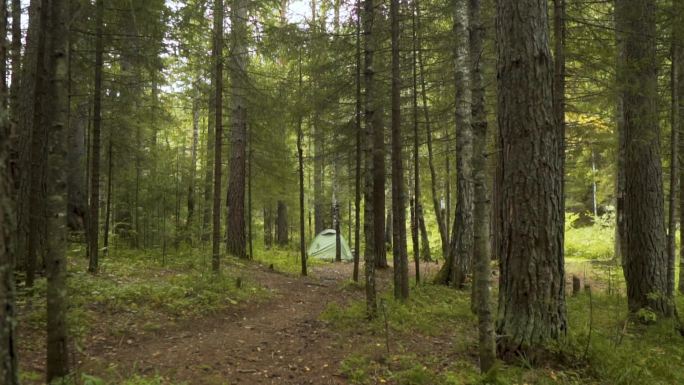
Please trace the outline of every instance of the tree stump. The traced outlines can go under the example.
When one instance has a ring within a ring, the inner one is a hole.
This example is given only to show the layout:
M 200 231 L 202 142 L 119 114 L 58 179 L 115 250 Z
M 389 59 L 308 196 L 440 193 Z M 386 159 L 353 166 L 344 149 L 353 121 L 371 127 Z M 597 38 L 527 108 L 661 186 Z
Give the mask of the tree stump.
M 578 295 L 581 289 L 581 282 L 580 278 L 575 275 L 573 275 L 572 278 L 572 290 L 573 296 Z

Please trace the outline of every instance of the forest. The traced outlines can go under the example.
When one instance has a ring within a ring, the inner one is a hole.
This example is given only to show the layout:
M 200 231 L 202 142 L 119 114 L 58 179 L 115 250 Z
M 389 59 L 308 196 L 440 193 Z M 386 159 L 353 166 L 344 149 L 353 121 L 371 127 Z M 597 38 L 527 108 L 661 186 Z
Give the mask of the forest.
M 0 149 L 0 385 L 230 385 L 235 384 L 392 385 L 684 385 L 684 243 L 684 0 L 0 0 Z

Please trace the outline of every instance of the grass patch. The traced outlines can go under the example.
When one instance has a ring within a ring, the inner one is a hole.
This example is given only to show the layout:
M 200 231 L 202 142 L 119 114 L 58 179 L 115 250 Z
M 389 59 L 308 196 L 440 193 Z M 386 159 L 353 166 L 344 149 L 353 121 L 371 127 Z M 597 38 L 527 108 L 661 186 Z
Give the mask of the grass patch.
M 140 321 L 146 331 L 154 331 L 162 326 L 157 323 L 165 319 L 187 319 L 217 312 L 251 298 L 266 297 L 266 292 L 235 268 L 240 262 L 231 259 L 223 258 L 223 270 L 219 276 L 210 272 L 206 259 L 199 250 L 181 250 L 176 253 L 163 256 L 154 252 L 120 250 L 102 259 L 100 272 L 95 276 L 86 272 L 87 264 L 80 248 L 70 250 L 68 269 L 69 324 L 72 336 L 79 337 L 88 333 L 93 322 L 99 317 L 123 314 Z M 29 328 L 44 329 L 46 324 L 45 313 L 46 279 L 38 279 L 30 297 L 23 288 L 18 300 L 21 310 L 22 322 Z M 114 334 L 125 333 L 125 329 L 118 331 L 113 323 L 108 330 Z
M 384 347 L 384 320 L 381 310 L 379 318 L 370 322 L 365 319 L 365 302 L 356 300 L 345 307 L 330 304 L 320 317 L 342 331 L 342 339 L 357 332 L 366 336 L 367 345 L 358 348 L 359 353 L 348 357 L 341 363 L 341 371 L 353 385 L 388 383 L 404 385 L 461 385 L 565 384 L 626 385 L 651 384 L 655 385 L 684 384 L 684 338 L 677 332 L 673 320 L 660 320 L 656 325 L 646 326 L 628 321 L 623 287 L 614 287 L 610 294 L 606 291 L 594 291 L 592 298 L 586 293 L 567 298 L 569 332 L 566 338 L 551 347 L 555 357 L 541 367 L 532 367 L 522 361 L 517 365 L 498 365 L 491 373 L 480 375 L 477 366 L 477 331 L 476 318 L 470 313 L 469 293 L 433 285 L 423 285 L 413 290 L 407 303 L 395 302 L 387 292 L 381 296 L 385 305 L 392 348 L 391 355 L 387 357 Z M 431 337 L 449 344 L 447 349 L 425 349 L 424 345 L 429 343 Z M 680 297 L 678 304 L 680 309 L 684 308 L 684 301 Z
M 259 248 L 254 250 L 254 260 L 265 266 L 273 265 L 273 269 L 277 271 L 293 275 L 299 275 L 301 271 L 301 262 L 299 254 L 299 251 L 291 249 L 273 247 L 267 250 Z M 324 264 L 328 262 L 309 258 L 307 261 L 307 266 L 310 267 Z

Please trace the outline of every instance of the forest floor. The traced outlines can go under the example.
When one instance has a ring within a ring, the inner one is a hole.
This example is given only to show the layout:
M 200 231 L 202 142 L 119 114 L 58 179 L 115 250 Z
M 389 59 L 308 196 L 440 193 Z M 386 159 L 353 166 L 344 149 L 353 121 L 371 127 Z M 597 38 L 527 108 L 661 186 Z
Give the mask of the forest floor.
M 74 343 L 74 363 L 79 374 L 79 381 L 86 383 L 117 383 L 221 384 L 348 384 L 339 364 L 354 351 L 360 335 L 344 336 L 319 317 L 332 302 L 340 306 L 363 297 L 363 289 L 350 281 L 353 265 L 349 263 L 327 263 L 311 266 L 309 278 L 277 271 L 260 263 L 233 264 L 229 259 L 227 269 L 239 269 L 238 276 L 251 286 L 252 295 L 239 302 L 228 296 L 226 305 L 207 313 L 175 316 L 145 308 L 137 300 L 149 294 L 137 288 L 139 298 L 114 306 L 96 295 L 107 291 L 106 286 L 87 294 L 97 296 L 82 300 L 90 312 L 89 316 L 74 315 L 75 323 L 84 323 L 78 343 Z M 25 384 L 41 383 L 44 370 L 44 332 L 40 326 L 40 303 L 22 301 L 20 309 L 26 322 L 20 322 L 20 354 Z M 111 279 L 118 286 L 131 284 L 123 272 L 109 272 L 101 273 L 101 279 Z M 147 273 L 159 282 L 178 274 L 174 268 L 166 268 Z M 378 270 L 379 288 L 386 286 L 391 278 L 391 269 Z M 233 282 L 234 271 L 226 280 Z
M 153 333 L 132 333 L 124 337 L 130 343 L 123 343 L 118 338 L 102 338 L 83 352 L 81 370 L 87 373 L 103 373 L 115 363 L 117 375 L 124 379 L 136 374 L 144 376 L 158 375 L 175 383 L 202 384 L 337 384 L 347 383 L 340 377 L 338 364 L 353 347 L 352 340 L 342 344 L 335 332 L 318 318 L 330 301 L 345 301 L 349 294 L 340 288 L 340 283 L 349 279 L 349 264 L 332 264 L 315 269 L 313 278 L 301 278 L 275 272 L 258 265 L 247 267 L 244 273 L 273 295 L 269 299 L 245 303 L 215 314 L 170 325 L 164 325 Z
M 143 261 L 131 254 L 106 263 L 98 276 L 81 273 L 84 262 L 77 259 L 70 267 L 72 308 L 69 314 L 74 343 L 72 360 L 78 373 L 76 383 L 87 385 L 114 384 L 138 385 L 309 384 L 393 384 L 404 385 L 509 384 L 679 384 L 684 378 L 684 344 L 667 344 L 674 337 L 669 328 L 647 329 L 626 322 L 620 275 L 608 262 L 596 263 L 581 259 L 569 259 L 566 265 L 568 290 L 574 274 L 590 284 L 595 295 L 568 296 L 570 336 L 559 349 L 557 362 L 534 368 L 523 361 L 517 365 L 501 365 L 493 375 L 481 376 L 477 369 L 477 321 L 470 310 L 469 293 L 428 284 L 412 285 L 411 300 L 405 304 L 391 299 L 392 269 L 379 269 L 380 318 L 370 323 L 364 316 L 363 288 L 351 281 L 352 263 L 315 263 L 309 277 L 298 277 L 295 258 L 264 260 L 260 263 L 225 260 L 221 278 L 202 272 L 207 260 L 182 256 L 161 260 L 159 256 Z M 44 371 L 44 304 L 40 300 L 44 287 L 39 284 L 31 302 L 20 296 L 20 353 L 24 384 L 41 384 Z M 423 276 L 432 276 L 440 266 L 433 263 L 422 264 Z

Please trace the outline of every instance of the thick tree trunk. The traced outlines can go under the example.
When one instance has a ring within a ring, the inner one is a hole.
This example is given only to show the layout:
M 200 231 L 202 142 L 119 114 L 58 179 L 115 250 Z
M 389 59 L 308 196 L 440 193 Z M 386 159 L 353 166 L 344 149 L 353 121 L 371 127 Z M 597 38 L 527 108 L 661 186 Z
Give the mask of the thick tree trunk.
M 680 118 L 679 114 L 680 104 L 679 81 L 679 70 L 682 50 L 680 46 L 682 40 L 677 40 L 679 33 L 678 29 L 683 28 L 678 24 L 684 20 L 678 17 L 681 5 L 674 1 L 673 6 L 673 23 L 671 50 L 672 59 L 671 68 L 671 123 L 670 164 L 670 182 L 668 220 L 668 238 L 667 242 L 668 260 L 668 272 L 667 293 L 670 300 L 673 300 L 675 292 L 675 270 L 677 253 L 676 246 L 677 216 L 677 197 L 680 187 L 679 175 L 680 171 L 679 154 Z M 680 1 L 678 2 L 684 5 L 684 2 Z
M 363 0 L 364 6 L 362 16 L 364 38 L 364 73 L 365 95 L 365 109 L 364 113 L 365 123 L 365 159 L 366 167 L 364 195 L 364 224 L 365 244 L 364 257 L 366 309 L 367 317 L 372 319 L 377 316 L 376 282 L 375 271 L 378 250 L 384 249 L 384 242 L 380 241 L 379 245 L 376 244 L 376 238 L 375 194 L 376 166 L 374 150 L 374 141 L 376 128 L 374 124 L 375 120 L 375 83 L 374 56 L 376 47 L 374 31 L 375 11 L 375 0 Z M 384 218 L 380 215 L 380 222 L 384 222 Z
M 277 203 L 277 208 L 276 231 L 276 241 L 279 246 L 287 246 L 289 239 L 288 229 L 287 208 L 286 204 L 282 201 L 279 200 Z
M 548 27 L 548 6 L 546 0 L 523 0 L 514 2 L 499 2 L 497 9 L 497 30 L 498 64 L 497 68 L 499 145 L 502 150 L 498 166 L 501 170 L 499 216 L 501 222 L 499 312 L 497 334 L 503 336 L 499 341 L 499 352 L 505 359 L 516 358 L 522 353 L 534 362 L 543 351 L 545 343 L 565 335 L 567 328 L 565 302 L 562 209 L 562 155 L 560 151 L 561 138 L 553 108 L 553 62 L 549 48 Z
M 399 0 L 390 0 L 392 57 L 391 96 L 392 117 L 391 146 L 392 178 L 392 210 L 393 230 L 392 234 L 394 250 L 393 254 L 394 270 L 394 296 L 398 299 L 407 299 L 409 295 L 408 261 L 407 248 L 406 221 L 406 198 L 405 193 L 402 150 L 401 109 L 401 80 L 399 46 L 400 40 Z
M 623 100 L 625 147 L 625 190 L 624 213 L 629 231 L 625 233 L 624 270 L 627 286 L 628 303 L 630 311 L 634 312 L 647 307 L 658 314 L 671 315 L 674 307 L 667 297 L 667 266 L 666 233 L 663 203 L 664 199 L 657 103 L 658 96 L 657 83 L 656 24 L 656 0 L 618 0 L 616 4 L 616 17 L 619 33 L 624 33 L 624 61 L 618 68 L 620 78 L 629 81 L 619 84 Z
M 247 40 L 247 3 L 243 0 L 233 0 L 233 6 L 231 14 L 231 42 L 232 46 L 230 64 L 232 102 L 231 129 L 231 153 L 227 208 L 227 253 L 239 258 L 247 258 L 245 228 L 245 185 L 247 122 L 246 92 L 248 88 L 247 71 L 248 49 Z
M 212 228 L 212 270 L 217 274 L 220 270 L 220 241 L 221 233 L 220 228 L 221 206 L 221 169 L 223 126 L 222 118 L 223 86 L 223 29 L 224 9 L 223 0 L 214 0 L 214 35 L 213 50 L 215 95 L 214 100 L 215 104 L 214 108 L 215 116 L 214 157 L 213 215 Z
M 9 385 L 18 385 L 18 367 L 16 347 L 17 343 L 15 330 L 16 320 L 16 311 L 15 298 L 16 294 L 14 272 L 14 218 L 13 179 L 11 166 L 12 158 L 11 154 L 13 123 L 10 118 L 6 104 L 2 103 L 0 107 L 0 382 Z M 0 12 L 0 32 L 3 36 L 7 34 L 7 16 L 4 12 Z M 3 88 L 0 93 L 0 100 L 7 100 L 7 89 Z M 2 10 L 6 10 L 6 0 L 1 0 Z M 0 56 L 0 60 L 6 60 L 6 54 L 4 51 Z M 2 76 L 6 76 L 6 72 L 1 72 Z
M 466 0 L 457 0 L 454 5 L 454 38 L 456 39 L 455 58 L 456 105 L 457 175 L 457 200 L 451 244 L 445 263 L 437 277 L 437 281 L 443 284 L 448 284 L 460 289 L 464 287 L 466 279 L 471 272 L 474 232 L 473 211 L 474 207 L 473 188 L 473 133 L 471 122 L 470 58 L 468 35 L 469 24 L 468 17 L 468 5 Z
M 682 220 L 684 209 L 684 168 L 681 167 L 684 155 L 684 136 L 682 132 L 684 125 L 684 48 L 681 43 L 684 39 L 684 1 L 680 0 L 676 0 L 675 4 L 673 24 L 674 28 L 673 33 L 673 39 L 675 51 L 676 73 L 676 92 L 673 88 L 673 94 L 677 96 L 677 102 L 672 114 L 676 114 L 676 125 L 672 124 L 679 132 L 678 136 L 679 176 L 679 198 L 680 210 L 679 214 L 680 224 L 680 239 L 684 239 L 684 228 Z M 679 253 L 679 278 L 678 291 L 684 295 L 684 242 L 681 242 Z
M 103 28 L 104 0 L 96 0 L 96 14 L 95 21 L 96 25 L 95 52 L 94 95 L 92 144 L 90 205 L 88 246 L 89 264 L 88 271 L 92 273 L 96 273 L 98 269 L 99 259 L 99 222 L 100 200 L 100 161 L 101 139 L 102 109 L 102 88 L 103 66 Z
M 67 331 L 67 296 L 66 273 L 67 230 L 66 215 L 67 206 L 66 175 L 66 153 L 68 97 L 66 4 L 66 0 L 51 0 L 49 12 L 50 23 L 48 24 L 50 53 L 47 69 L 49 73 L 47 100 L 43 122 L 49 129 L 49 178 L 48 185 L 49 190 L 47 203 L 49 236 L 48 234 L 46 265 L 47 283 L 47 382 L 64 377 L 69 373 L 69 359 Z
M 481 17 L 481 0 L 469 0 L 470 36 L 470 63 L 472 98 L 473 163 L 474 205 L 473 216 L 474 226 L 473 261 L 473 290 L 471 300 L 472 306 L 478 317 L 478 333 L 480 368 L 482 373 L 488 372 L 494 364 L 496 359 L 494 325 L 490 301 L 491 294 L 490 283 L 491 274 L 489 240 L 489 225 L 487 207 L 489 200 L 489 192 L 487 186 L 487 134 L 488 130 L 482 68 L 483 43 L 485 31 Z

